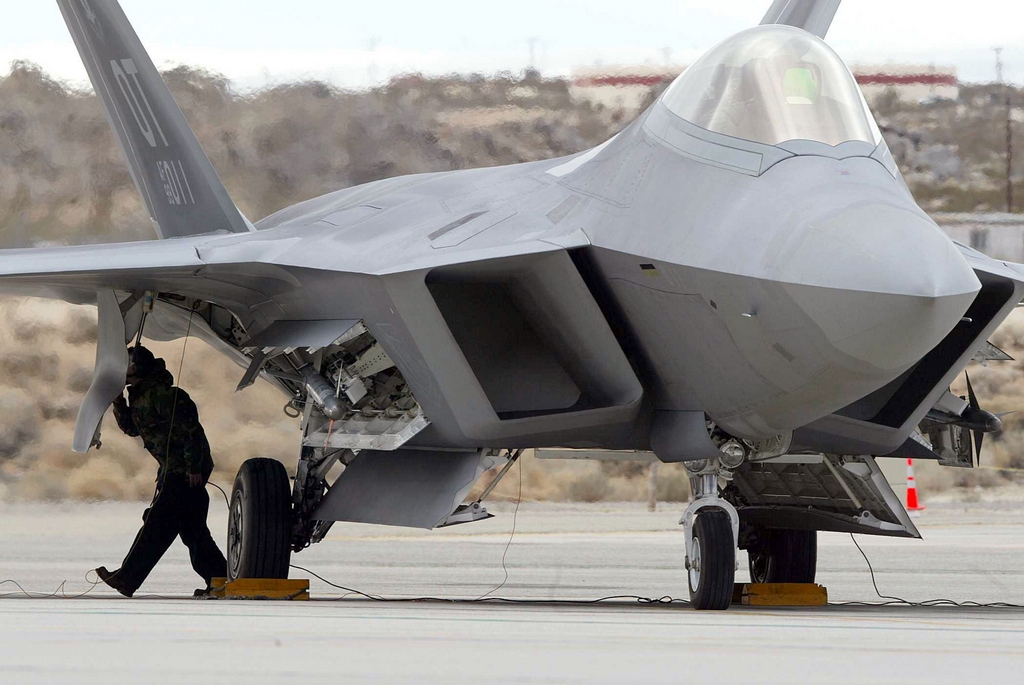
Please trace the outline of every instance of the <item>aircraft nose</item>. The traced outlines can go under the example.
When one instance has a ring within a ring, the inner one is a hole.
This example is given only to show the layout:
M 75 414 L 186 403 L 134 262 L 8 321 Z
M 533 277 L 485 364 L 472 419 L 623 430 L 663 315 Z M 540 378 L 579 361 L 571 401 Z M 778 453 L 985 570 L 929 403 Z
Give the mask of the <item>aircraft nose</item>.
M 819 327 L 834 349 L 874 368 L 888 371 L 907 368 L 928 353 L 959 323 L 980 290 L 981 283 L 954 244 L 931 221 L 911 211 L 887 205 L 865 205 L 843 211 L 808 228 L 782 271 L 787 289 L 797 303 Z

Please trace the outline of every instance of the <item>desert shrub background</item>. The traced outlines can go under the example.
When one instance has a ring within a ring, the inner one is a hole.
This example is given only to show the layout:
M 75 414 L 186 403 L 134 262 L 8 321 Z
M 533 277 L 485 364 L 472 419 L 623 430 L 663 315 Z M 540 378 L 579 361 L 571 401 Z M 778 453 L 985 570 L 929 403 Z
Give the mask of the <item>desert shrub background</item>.
M 252 93 L 238 94 L 223 76 L 183 66 L 163 74 L 234 200 L 253 221 L 294 203 L 338 189 L 396 175 L 517 163 L 570 154 L 600 144 L 627 124 L 619 114 L 572 102 L 565 80 L 542 80 L 537 74 L 433 78 L 405 77 L 376 90 L 354 93 L 316 82 L 283 85 Z M 69 450 L 77 408 L 90 382 L 95 351 L 95 310 L 46 301 L 0 299 L 0 499 L 146 499 L 151 495 L 156 464 L 136 440 L 121 435 L 108 415 L 101 450 L 78 456 Z M 97 98 L 53 80 L 31 63 L 14 63 L 7 77 L 0 77 L 0 248 L 152 239 L 155 234 Z M 298 442 L 298 423 L 282 414 L 285 398 L 263 382 L 236 396 L 241 370 L 196 339 L 189 342 L 181 383 L 197 401 L 218 462 L 214 480 L 228 485 L 243 460 L 257 456 L 277 457 L 293 468 Z M 528 454 L 523 463 L 523 496 L 528 499 L 590 501 L 647 499 L 647 468 L 635 465 L 537 461 Z M 1024 409 L 1024 366 L 1016 362 L 979 369 L 974 376 L 978 392 L 997 412 Z M 990 465 L 1024 468 L 1024 413 L 1007 417 L 1007 431 L 989 442 Z M 953 472 L 922 465 L 920 479 L 923 487 L 997 485 L 1014 477 L 1009 471 Z M 660 467 L 659 499 L 678 501 L 688 498 L 688 483 L 681 466 Z M 1024 319 L 1017 316 L 996 335 L 995 342 L 1024 358 Z M 180 342 L 151 345 L 176 375 L 182 350 Z M 507 498 L 518 496 L 518 476 L 511 473 L 495 493 Z
M 397 175 L 508 164 L 567 155 L 603 142 L 623 126 L 614 115 L 570 103 L 567 82 L 506 77 L 403 78 L 377 90 L 351 93 L 317 82 L 283 85 L 248 94 L 235 93 L 226 78 L 198 69 L 182 67 L 163 73 L 168 85 L 236 203 L 254 221 L 292 204 L 343 188 Z M 4 247 L 25 247 L 45 242 L 74 243 L 153 239 L 154 231 L 97 98 L 53 80 L 31 63 L 14 63 L 8 76 L 0 78 L 0 243 Z

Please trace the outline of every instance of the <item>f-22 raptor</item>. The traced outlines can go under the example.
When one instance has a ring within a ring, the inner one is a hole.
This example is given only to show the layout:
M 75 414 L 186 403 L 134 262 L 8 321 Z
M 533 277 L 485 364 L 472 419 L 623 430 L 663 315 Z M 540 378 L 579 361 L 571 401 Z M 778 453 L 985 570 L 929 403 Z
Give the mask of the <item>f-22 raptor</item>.
M 73 449 L 86 452 L 96 443 L 103 414 L 125 385 L 126 343 L 142 335 L 167 341 L 192 330 L 241 364 L 239 390 L 264 377 L 287 396 L 286 410 L 301 419 L 301 442 L 293 484 L 281 462 L 255 459 L 242 466 L 231 497 L 228 552 L 230 577 L 287 577 L 290 555 L 322 539 L 335 520 L 432 528 L 489 517 L 481 501 L 464 501 L 477 478 L 535 448 L 547 456 L 654 459 L 686 464 L 695 497 L 683 516 L 689 596 L 698 609 L 724 609 L 732 599 L 737 549 L 746 549 L 754 582 L 813 582 L 819 530 L 917 538 L 920 534 L 877 467 L 876 457 L 934 459 L 953 467 L 973 467 L 985 434 L 999 429 L 999 418 L 948 389 L 973 359 L 1000 357 L 987 338 L 1023 298 L 1024 267 L 995 260 L 948 239 L 912 197 L 851 72 L 824 40 L 841 0 L 775 0 L 761 24 L 725 39 L 685 71 L 638 119 L 602 146 L 571 157 L 518 165 L 392 178 L 325 195 L 252 223 L 235 206 L 116 0 L 57 0 L 161 239 L 153 242 L 0 251 L 0 291 L 98 305 L 99 332 L 96 374 L 78 416 Z M 326 476 L 340 461 L 345 470 L 331 484 Z

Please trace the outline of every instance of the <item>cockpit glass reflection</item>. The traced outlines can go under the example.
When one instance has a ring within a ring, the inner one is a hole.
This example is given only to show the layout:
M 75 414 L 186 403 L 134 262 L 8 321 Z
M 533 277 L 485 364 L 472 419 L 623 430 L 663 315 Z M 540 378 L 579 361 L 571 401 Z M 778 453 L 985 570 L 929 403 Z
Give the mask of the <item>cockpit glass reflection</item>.
M 669 109 L 687 121 L 711 131 L 747 140 L 773 145 L 794 140 L 811 140 L 834 146 L 849 141 L 862 141 L 878 145 L 881 135 L 853 76 L 843 62 L 823 41 L 804 31 L 784 26 L 763 26 L 743 32 L 725 41 L 688 69 L 665 93 L 662 100 Z

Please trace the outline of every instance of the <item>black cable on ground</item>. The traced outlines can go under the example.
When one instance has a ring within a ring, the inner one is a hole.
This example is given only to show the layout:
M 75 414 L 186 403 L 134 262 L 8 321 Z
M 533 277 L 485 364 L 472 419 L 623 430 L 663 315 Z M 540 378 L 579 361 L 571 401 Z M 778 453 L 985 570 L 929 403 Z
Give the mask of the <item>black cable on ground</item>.
M 512 543 L 516 532 L 518 512 L 522 501 L 522 493 L 523 461 L 519 458 L 517 464 L 519 483 L 517 500 L 513 515 L 512 529 L 508 540 L 503 552 L 501 562 L 502 568 L 504 575 L 503 581 L 496 587 L 483 595 L 476 599 L 482 600 L 492 595 L 497 592 L 506 585 L 509 577 L 506 561 L 507 554 Z
M 344 600 L 353 595 L 375 602 L 386 603 L 414 603 L 479 604 L 483 603 L 544 606 L 590 606 L 615 602 L 632 601 L 639 605 L 690 605 L 689 601 L 669 596 L 658 598 L 649 598 L 636 595 L 615 595 L 588 600 L 509 598 L 492 596 L 501 586 L 479 598 L 419 597 L 388 597 L 369 593 L 335 583 L 307 568 L 292 563 L 291 568 L 305 573 L 332 587 L 348 593 L 334 601 Z M 1024 609 L 1024 605 L 1001 602 L 984 603 L 972 601 L 959 602 L 948 599 L 936 599 L 914 602 L 902 598 L 882 594 L 878 586 L 874 568 L 865 552 L 852 533 L 851 538 L 867 565 L 873 587 L 881 602 L 850 601 L 844 602 L 830 602 L 828 606 L 845 607 L 874 607 L 903 606 L 915 608 L 929 608 Z M 21 594 L 30 599 L 80 599 L 89 594 L 100 582 L 92 583 L 86 574 L 86 581 L 93 585 L 85 592 L 75 595 L 67 595 L 64 591 L 67 581 L 63 581 L 53 593 L 35 593 L 25 590 L 15 579 L 0 580 L 0 585 L 11 584 L 18 588 L 18 592 L 0 594 L 0 598 Z M 178 597 L 146 594 L 138 598 L 181 599 Z M 221 487 L 213 483 L 208 483 L 221 492 L 227 502 L 227 494 Z M 506 554 L 511 543 L 511 537 L 505 548 Z
M 689 601 L 668 596 L 656 599 L 630 595 L 610 596 L 592 600 L 563 600 L 517 599 L 490 596 L 507 583 L 508 576 L 506 568 L 504 581 L 497 588 L 475 599 L 439 598 L 435 597 L 391 598 L 372 594 L 336 584 L 308 569 L 297 565 L 290 565 L 294 569 L 307 573 L 330 586 L 349 593 L 339 599 L 344 599 L 350 595 L 356 595 L 375 602 L 394 603 L 436 602 L 453 604 L 502 603 L 531 605 L 592 605 L 616 601 L 633 600 L 642 605 L 653 605 L 690 604 Z M 830 602 L 828 606 L 847 607 L 870 607 L 903 606 L 921 608 L 947 607 L 952 608 L 1005 608 L 1024 609 L 1024 605 L 1001 602 L 985 603 L 970 601 L 959 602 L 947 599 L 936 599 L 914 602 L 897 597 L 882 594 L 878 586 L 874 570 L 869 558 L 852 533 L 851 539 L 865 561 L 869 571 L 873 587 L 881 602 L 850 601 L 846 602 Z M 515 521 L 514 517 L 512 534 L 505 548 L 502 563 L 505 570 L 505 557 L 515 532 Z M 520 479 L 520 501 L 521 497 L 521 483 Z M 519 507 L 517 502 L 516 513 Z
M 371 601 L 385 603 L 432 603 L 465 604 L 498 603 L 533 605 L 590 605 L 627 600 L 632 600 L 639 604 L 658 604 L 662 605 L 677 604 L 690 604 L 687 600 L 678 599 L 667 596 L 657 599 L 647 598 L 635 595 L 623 595 L 609 596 L 591 600 L 569 600 L 521 599 L 487 596 L 476 598 L 414 597 L 387 597 L 368 593 L 334 583 L 306 568 L 292 564 L 291 568 L 308 574 L 330 586 L 344 591 L 349 594 L 336 599 L 343 600 L 350 595 L 355 595 Z
M 901 598 L 884 595 L 879 591 L 874 570 L 872 565 L 868 557 L 852 532 L 850 535 L 851 539 L 865 561 L 867 565 L 874 590 L 880 599 L 898 603 L 911 604 L 908 601 Z
M 32 592 L 24 589 L 23 585 L 12 579 L 0 580 L 0 585 L 10 584 L 18 588 L 18 592 L 11 592 L 0 594 L 0 598 L 4 598 L 19 595 L 23 595 L 29 599 L 80 599 L 91 593 L 98 585 L 102 585 L 103 581 L 89 581 L 89 573 L 94 573 L 91 570 L 85 574 L 85 582 L 91 586 L 88 589 L 81 593 L 70 595 L 65 592 L 65 587 L 68 581 L 64 580 L 52 593 L 42 593 Z
M 850 533 L 851 539 L 866 563 L 874 590 L 882 602 L 872 602 L 854 601 L 829 603 L 833 606 L 844 606 L 848 607 L 857 606 L 869 607 L 890 606 L 966 608 L 1007 608 L 1024 609 L 1024 605 L 1000 602 L 988 603 L 981 603 L 973 601 L 958 602 L 950 599 L 936 599 L 914 602 L 901 598 L 882 594 L 879 589 L 873 567 L 866 553 L 856 539 L 855 535 Z

